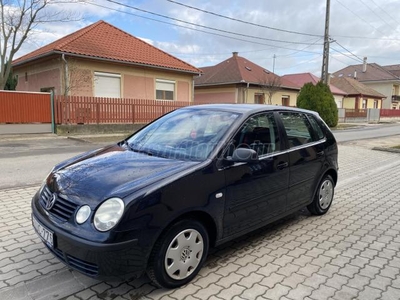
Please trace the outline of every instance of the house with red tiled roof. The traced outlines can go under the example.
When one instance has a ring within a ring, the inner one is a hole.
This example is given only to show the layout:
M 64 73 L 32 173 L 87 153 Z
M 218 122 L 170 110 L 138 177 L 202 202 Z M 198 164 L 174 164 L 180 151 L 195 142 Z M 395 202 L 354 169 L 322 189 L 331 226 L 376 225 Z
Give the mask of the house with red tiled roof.
M 286 79 L 296 84 L 301 87 L 302 87 L 307 83 L 311 83 L 315 85 L 320 81 L 320 78 L 310 73 L 300 73 L 296 74 L 291 74 L 283 75 L 282 78 Z M 346 93 L 335 86 L 331 84 L 329 84 L 330 89 L 334 98 L 336 104 L 338 108 L 342 108 L 343 100 L 344 96 L 346 96 Z
M 155 99 L 164 100 L 192 101 L 193 95 L 193 77 L 199 75 L 201 71 L 197 68 L 103 21 L 99 21 L 64 37 L 19 58 L 12 62 L 13 71 L 18 77 L 17 91 L 54 91 L 55 95 L 89 96 L 120 98 Z
M 300 87 L 286 79 L 281 77 L 258 65 L 238 55 L 238 52 L 234 52 L 231 57 L 214 66 L 205 67 L 201 68 L 202 72 L 200 76 L 195 78 L 195 102 L 202 103 L 258 103 L 273 104 L 291 106 L 296 106 L 297 95 L 300 89 Z
M 343 108 L 352 109 L 382 108 L 382 102 L 386 97 L 386 96 L 376 91 L 370 87 L 364 84 L 353 78 L 349 77 L 335 77 L 330 80 L 333 85 L 337 87 L 343 91 L 347 94 L 343 101 Z
M 332 74 L 336 77 L 344 77 L 353 78 L 382 94 L 385 95 L 385 99 L 382 104 L 382 108 L 387 109 L 396 108 L 400 109 L 400 68 L 395 65 L 389 66 L 381 66 L 375 63 L 367 63 L 367 59 L 365 56 L 362 64 L 352 65 L 346 67 Z

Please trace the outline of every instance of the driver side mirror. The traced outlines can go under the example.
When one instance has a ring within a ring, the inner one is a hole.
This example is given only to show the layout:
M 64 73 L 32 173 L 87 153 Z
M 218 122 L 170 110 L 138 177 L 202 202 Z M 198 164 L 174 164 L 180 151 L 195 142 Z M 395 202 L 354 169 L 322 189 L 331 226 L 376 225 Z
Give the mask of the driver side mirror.
M 235 162 L 255 162 L 259 160 L 259 158 L 257 153 L 255 150 L 247 148 L 238 148 L 236 149 L 235 149 L 231 157 L 230 161 Z

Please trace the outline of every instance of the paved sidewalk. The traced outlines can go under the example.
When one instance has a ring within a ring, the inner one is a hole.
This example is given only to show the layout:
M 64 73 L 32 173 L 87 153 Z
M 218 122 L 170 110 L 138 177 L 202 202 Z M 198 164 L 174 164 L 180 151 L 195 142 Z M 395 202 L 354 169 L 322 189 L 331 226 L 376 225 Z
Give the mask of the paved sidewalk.
M 30 199 L 39 187 L 0 190 L 0 299 L 68 299 L 72 300 L 89 299 L 297 299 L 338 299 L 400 299 L 400 192 L 398 178 L 400 171 L 400 154 L 375 151 L 354 145 L 339 145 L 340 177 L 333 205 L 329 213 L 321 217 L 312 216 L 305 210 L 246 236 L 212 250 L 206 264 L 193 282 L 182 288 L 174 290 L 157 289 L 146 277 L 127 282 L 99 282 L 69 270 L 48 252 L 32 229 L 30 217 Z

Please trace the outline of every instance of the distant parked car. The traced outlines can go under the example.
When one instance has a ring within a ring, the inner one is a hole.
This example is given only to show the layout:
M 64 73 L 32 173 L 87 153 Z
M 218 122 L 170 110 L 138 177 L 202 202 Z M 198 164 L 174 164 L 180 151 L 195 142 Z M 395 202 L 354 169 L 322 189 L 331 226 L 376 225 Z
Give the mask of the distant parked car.
M 131 278 L 145 272 L 159 287 L 174 288 L 186 284 L 195 277 L 206 259 L 209 248 L 245 234 L 307 206 L 311 213 L 317 215 L 325 214 L 332 204 L 338 169 L 336 141 L 329 129 L 315 112 L 285 107 L 260 105 L 238 105 L 203 105 L 178 109 L 156 120 L 120 143 L 83 154 L 59 164 L 54 168 L 32 200 L 32 219 L 34 227 L 48 249 L 68 266 L 86 275 L 97 278 Z

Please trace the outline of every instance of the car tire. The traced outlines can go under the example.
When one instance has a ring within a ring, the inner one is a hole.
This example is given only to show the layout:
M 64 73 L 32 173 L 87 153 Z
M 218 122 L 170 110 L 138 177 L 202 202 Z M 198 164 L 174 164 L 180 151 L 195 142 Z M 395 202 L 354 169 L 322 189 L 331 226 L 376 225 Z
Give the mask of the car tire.
M 167 288 L 176 288 L 190 282 L 197 274 L 201 268 L 208 254 L 209 242 L 209 238 L 207 230 L 199 221 L 185 219 L 177 222 L 170 226 L 167 230 L 159 239 L 156 243 L 150 256 L 147 272 L 148 276 L 157 286 Z
M 333 180 L 330 175 L 326 175 L 320 182 L 317 189 L 312 203 L 309 205 L 307 207 L 310 212 L 315 215 L 322 215 L 326 213 L 329 209 L 332 203 L 334 195 L 334 189 L 335 185 Z

